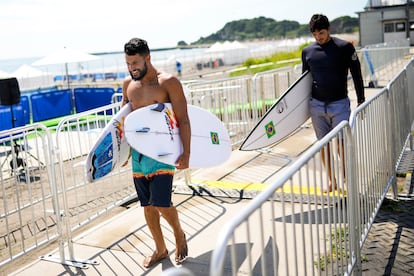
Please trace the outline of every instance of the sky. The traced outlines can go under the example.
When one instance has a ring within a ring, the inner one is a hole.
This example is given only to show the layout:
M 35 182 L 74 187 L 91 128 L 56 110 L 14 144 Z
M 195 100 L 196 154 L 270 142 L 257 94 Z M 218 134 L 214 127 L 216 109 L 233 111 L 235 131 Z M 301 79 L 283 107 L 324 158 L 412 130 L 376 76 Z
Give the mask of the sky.
M 32 57 L 42 57 L 59 49 L 66 47 L 90 53 L 118 51 L 122 51 L 124 43 L 133 37 L 139 37 L 147 40 L 150 48 L 174 47 L 181 39 L 188 44 L 218 31 L 228 22 L 243 19 L 250 19 L 261 16 L 272 18 L 278 21 L 287 20 L 293 20 L 306 25 L 313 13 L 324 13 L 330 20 L 342 16 L 358 17 L 356 13 L 364 10 L 367 0 L 213 0 L 200 1 L 196 0 L 120 0 L 116 1 L 94 0 L 0 0 L 0 59 L 10 59 Z

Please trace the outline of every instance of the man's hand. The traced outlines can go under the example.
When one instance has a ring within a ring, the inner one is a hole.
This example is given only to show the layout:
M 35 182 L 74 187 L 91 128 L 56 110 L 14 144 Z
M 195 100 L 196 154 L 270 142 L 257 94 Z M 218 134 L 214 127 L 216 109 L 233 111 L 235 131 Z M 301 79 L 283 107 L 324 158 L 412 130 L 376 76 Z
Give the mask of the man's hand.
M 128 163 L 129 159 L 131 158 L 132 152 L 130 149 L 129 154 L 129 155 L 127 159 L 121 166 L 121 167 L 125 167 Z
M 182 154 L 176 161 L 175 163 L 175 167 L 178 169 L 187 169 L 189 166 L 189 155 Z

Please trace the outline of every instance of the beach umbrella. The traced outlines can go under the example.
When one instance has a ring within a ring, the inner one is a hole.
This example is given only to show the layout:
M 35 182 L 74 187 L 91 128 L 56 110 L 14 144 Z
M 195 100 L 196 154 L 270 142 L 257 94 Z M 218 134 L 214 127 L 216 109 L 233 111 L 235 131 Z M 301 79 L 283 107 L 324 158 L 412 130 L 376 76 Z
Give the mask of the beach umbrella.
M 70 89 L 70 81 L 68 69 L 68 63 L 74 63 L 87 61 L 91 61 L 99 59 L 98 56 L 87 53 L 73 49 L 71 49 L 64 47 L 64 48 L 56 51 L 32 63 L 33 66 L 51 65 L 58 64 L 65 64 L 65 70 L 68 89 Z M 72 100 L 74 105 L 74 95 L 72 91 Z

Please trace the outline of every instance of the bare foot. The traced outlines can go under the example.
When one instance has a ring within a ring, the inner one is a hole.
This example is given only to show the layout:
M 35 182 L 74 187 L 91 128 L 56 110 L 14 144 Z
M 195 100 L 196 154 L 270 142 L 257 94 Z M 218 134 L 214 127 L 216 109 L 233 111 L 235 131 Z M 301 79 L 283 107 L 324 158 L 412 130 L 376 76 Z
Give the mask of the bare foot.
M 186 239 L 186 237 L 184 233 L 181 240 L 178 240 L 177 238 L 176 245 L 176 252 L 175 261 L 177 265 L 178 265 L 184 262 L 188 255 L 188 249 Z
M 323 193 L 329 193 L 333 191 L 334 190 L 332 189 L 337 190 L 337 186 L 336 184 L 333 188 L 332 185 L 332 183 L 329 183 L 329 185 L 328 189 L 323 189 Z
M 152 256 L 148 257 L 147 256 L 144 260 L 143 266 L 146 268 L 148 268 L 158 263 L 162 260 L 168 257 L 168 253 L 167 249 L 164 253 L 160 254 L 159 254 L 155 251 Z

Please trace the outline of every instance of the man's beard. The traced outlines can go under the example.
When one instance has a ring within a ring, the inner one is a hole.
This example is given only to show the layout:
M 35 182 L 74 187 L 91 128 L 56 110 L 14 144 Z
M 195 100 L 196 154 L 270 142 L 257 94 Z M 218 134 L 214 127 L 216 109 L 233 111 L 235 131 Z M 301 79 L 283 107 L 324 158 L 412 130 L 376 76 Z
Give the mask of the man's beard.
M 135 81 L 137 81 L 142 80 L 142 79 L 147 73 L 147 66 L 146 61 L 144 64 L 144 68 L 142 70 L 138 70 L 139 74 L 139 75 L 134 77 L 133 73 L 131 72 L 133 71 L 129 71 L 130 74 L 132 79 Z

